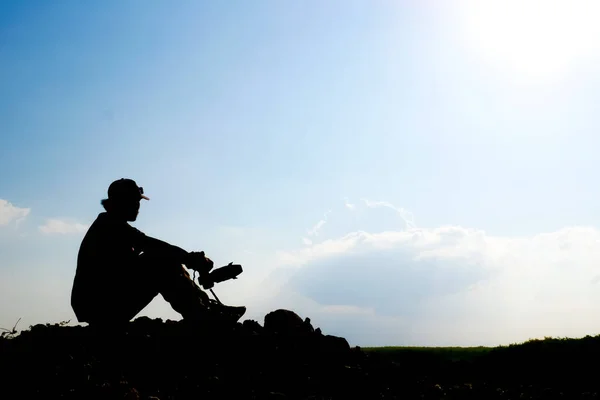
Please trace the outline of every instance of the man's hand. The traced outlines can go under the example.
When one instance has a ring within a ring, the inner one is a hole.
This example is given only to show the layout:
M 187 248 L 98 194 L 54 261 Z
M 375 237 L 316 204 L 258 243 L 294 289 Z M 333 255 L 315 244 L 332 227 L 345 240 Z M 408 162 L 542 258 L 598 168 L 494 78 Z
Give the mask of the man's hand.
M 202 250 L 201 252 L 190 252 L 185 263 L 186 267 L 193 270 L 197 271 L 201 274 L 204 274 L 210 272 L 214 266 L 214 264 L 212 260 L 205 256 L 205 254 Z

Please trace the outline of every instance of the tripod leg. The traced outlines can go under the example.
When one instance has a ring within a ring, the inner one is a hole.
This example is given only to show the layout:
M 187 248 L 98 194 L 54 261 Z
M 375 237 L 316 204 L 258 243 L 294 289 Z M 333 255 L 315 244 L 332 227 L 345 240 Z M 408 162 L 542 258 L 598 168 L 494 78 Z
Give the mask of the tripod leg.
M 223 304 L 219 299 L 214 292 L 212 288 L 210 289 L 209 289 L 212 294 L 217 302 L 219 303 L 217 304 L 223 305 Z

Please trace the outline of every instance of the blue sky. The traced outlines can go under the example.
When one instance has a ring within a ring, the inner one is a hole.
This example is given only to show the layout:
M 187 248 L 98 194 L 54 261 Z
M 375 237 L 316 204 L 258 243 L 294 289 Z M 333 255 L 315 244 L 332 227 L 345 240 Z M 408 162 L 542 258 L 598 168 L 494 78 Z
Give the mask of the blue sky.
M 205 250 L 219 265 L 235 260 L 246 267 L 241 279 L 218 287 L 224 302 L 249 305 L 248 316 L 261 321 L 267 311 L 281 307 L 292 308 L 324 329 L 358 344 L 494 344 L 548 335 L 582 335 L 600 330 L 597 277 L 600 273 L 600 206 L 595 178 L 598 167 L 599 47 L 593 40 L 600 9 L 592 3 L 528 3 L 519 9 L 516 2 L 456 2 L 443 5 L 429 1 L 233 2 L 106 2 L 91 4 L 78 2 L 4 1 L 0 6 L 0 204 L 0 327 L 11 327 L 20 316 L 23 324 L 74 319 L 68 300 L 78 247 L 85 230 L 98 213 L 109 182 L 121 177 L 135 178 L 150 197 L 134 225 L 145 232 L 191 250 Z M 159 297 L 144 313 L 151 316 L 178 318 Z

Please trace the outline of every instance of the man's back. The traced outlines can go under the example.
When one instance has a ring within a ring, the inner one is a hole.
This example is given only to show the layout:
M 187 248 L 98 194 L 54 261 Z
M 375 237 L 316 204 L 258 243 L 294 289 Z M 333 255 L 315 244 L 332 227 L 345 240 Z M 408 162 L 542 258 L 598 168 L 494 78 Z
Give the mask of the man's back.
M 145 236 L 142 232 L 132 227 L 125 221 L 111 217 L 107 212 L 100 213 L 85 235 L 80 247 L 77 260 L 77 267 L 71 295 L 71 304 L 79 322 L 87 322 L 90 312 L 101 307 L 105 296 L 110 296 L 111 284 L 118 284 L 120 275 L 126 272 L 128 265 L 132 264 L 135 258 L 139 254 L 141 245 Z

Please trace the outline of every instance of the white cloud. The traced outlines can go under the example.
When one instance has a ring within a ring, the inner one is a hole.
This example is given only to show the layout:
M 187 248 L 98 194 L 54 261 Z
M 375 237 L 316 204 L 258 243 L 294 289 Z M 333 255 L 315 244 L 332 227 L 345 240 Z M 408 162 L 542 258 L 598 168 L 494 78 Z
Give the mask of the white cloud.
M 0 199 L 0 226 L 7 225 L 14 221 L 18 224 L 18 222 L 25 218 L 29 214 L 31 210 L 28 208 L 20 208 L 15 206 L 6 200 Z
M 328 210 L 324 215 L 323 219 L 319 220 L 311 229 L 307 230 L 308 235 L 311 236 L 318 236 L 319 232 L 326 223 L 327 221 L 328 216 L 331 212 L 331 210 Z
M 366 206 L 370 208 L 376 208 L 383 207 L 391 209 L 397 212 L 402 219 L 405 223 L 407 228 L 411 228 L 416 226 L 415 224 L 414 217 L 411 213 L 403 208 L 399 208 L 388 202 L 384 201 L 373 201 L 366 199 L 362 199 Z
M 285 266 L 292 265 L 300 265 L 313 260 L 330 255 L 344 253 L 350 250 L 354 247 L 355 243 L 363 233 L 361 232 L 354 232 L 336 240 L 326 240 L 320 243 L 313 244 L 309 247 L 293 251 L 280 251 L 277 253 L 279 265 Z
M 491 235 L 482 230 L 457 226 L 442 226 L 434 228 L 414 228 L 373 232 L 357 230 L 335 238 L 323 239 L 297 249 L 277 252 L 279 266 L 288 270 L 285 282 L 280 281 L 269 300 L 269 306 L 287 306 L 303 316 L 308 316 L 325 331 L 338 332 L 352 342 L 361 345 L 421 344 L 426 345 L 494 345 L 523 341 L 533 337 L 554 336 L 581 336 L 600 332 L 600 285 L 600 230 L 594 227 L 568 227 L 555 231 L 524 237 L 508 237 Z M 387 207 L 407 216 L 411 214 L 384 202 L 364 201 L 369 208 Z
M 344 198 L 344 203 L 346 208 L 350 210 L 354 210 L 356 207 L 356 205 L 349 202 L 348 198 Z
M 307 232 L 309 236 L 314 236 L 318 235 L 318 231 L 325 225 L 326 221 L 325 219 L 322 219 L 310 229 Z
M 88 228 L 88 226 L 80 223 L 74 222 L 58 219 L 47 219 L 45 224 L 40 226 L 39 229 L 42 233 L 47 234 L 67 234 L 80 233 L 85 232 Z
M 308 235 L 311 236 L 317 236 L 324 225 L 326 224 L 328 216 L 331 212 L 331 210 L 328 210 L 324 215 L 323 219 L 319 220 L 312 228 L 308 230 Z

